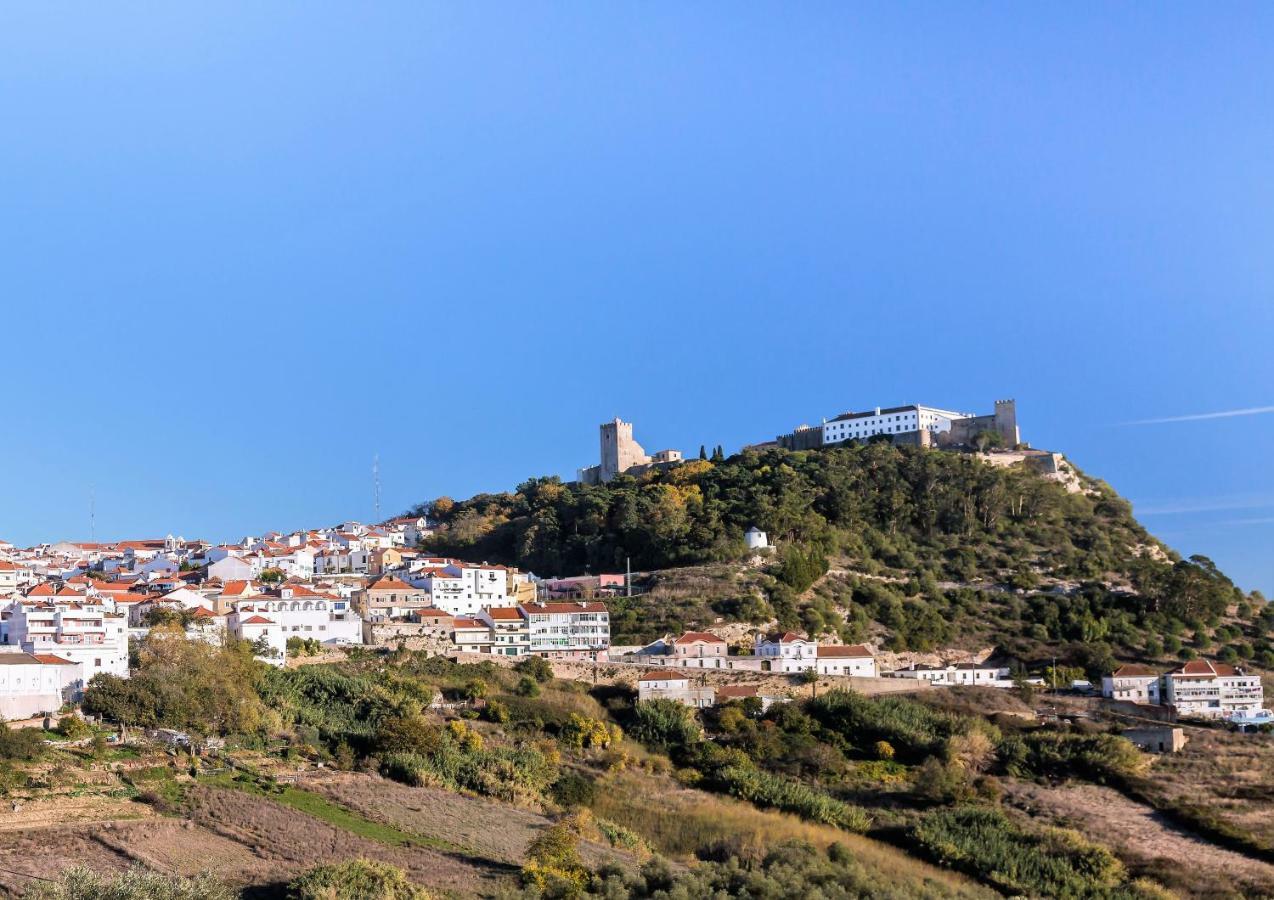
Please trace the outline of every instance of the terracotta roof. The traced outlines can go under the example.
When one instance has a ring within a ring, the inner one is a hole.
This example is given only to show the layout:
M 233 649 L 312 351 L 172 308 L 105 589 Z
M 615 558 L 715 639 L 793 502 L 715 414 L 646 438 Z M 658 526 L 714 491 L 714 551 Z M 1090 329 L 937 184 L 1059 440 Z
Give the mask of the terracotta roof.
M 655 671 L 644 673 L 639 677 L 638 681 L 665 681 L 674 680 L 689 681 L 689 676 L 678 671 L 671 670 L 665 671 Z
M 494 620 L 513 621 L 522 621 L 522 616 L 519 610 L 515 607 L 492 607 L 487 610 L 487 614 Z
M 1112 678 L 1158 677 L 1158 672 L 1148 666 L 1137 664 L 1126 664 L 1121 666 L 1112 673 Z
M 718 700 L 724 699 L 728 700 L 735 699 L 739 699 L 758 696 L 758 688 L 754 685 L 725 685 L 716 689 L 715 694 Z
M 456 629 L 468 628 L 473 629 L 485 629 L 488 627 L 486 623 L 469 617 L 456 617 L 453 624 Z
M 52 665 L 77 665 L 70 661 L 52 654 L 33 654 L 34 658 L 43 664 Z
M 713 643 L 727 643 L 723 639 L 715 635 L 704 632 L 699 632 L 689 631 L 674 639 L 673 644 L 691 644 L 696 642 Z
M 1179 677 L 1228 677 L 1239 674 L 1234 667 L 1220 663 L 1214 663 L 1208 660 L 1198 659 L 1186 662 L 1183 666 L 1169 674 Z
M 798 633 L 788 631 L 781 634 L 771 634 L 765 636 L 765 640 L 770 643 L 786 643 L 798 641 L 808 642 L 809 639 Z
M 366 589 L 368 591 L 414 591 L 418 589 L 395 577 L 391 576 L 382 576 L 370 584 Z
M 824 658 L 873 658 L 873 654 L 865 645 L 821 645 L 817 647 L 817 656 Z
M 255 615 L 245 620 L 242 620 L 240 624 L 263 624 L 270 625 L 275 624 L 273 621 L 261 616 Z

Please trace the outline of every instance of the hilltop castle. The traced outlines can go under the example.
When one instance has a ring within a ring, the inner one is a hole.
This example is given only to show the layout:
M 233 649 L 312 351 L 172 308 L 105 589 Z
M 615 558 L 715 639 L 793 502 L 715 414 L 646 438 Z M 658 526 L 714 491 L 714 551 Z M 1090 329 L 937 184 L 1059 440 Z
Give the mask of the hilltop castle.
M 616 418 L 600 425 L 600 464 L 577 470 L 577 481 L 587 484 L 596 484 L 608 482 L 620 474 L 636 475 L 652 467 L 676 464 L 684 460 L 680 450 L 663 450 L 648 456 L 642 447 L 633 437 L 633 424 Z
M 993 414 L 981 416 L 915 404 L 860 412 L 847 412 L 830 419 L 824 419 L 821 426 L 801 425 L 792 432 L 776 438 L 778 445 L 793 450 L 805 450 L 843 443 L 853 440 L 863 441 L 878 435 L 887 435 L 894 444 L 927 447 L 952 447 L 972 445 L 984 431 L 997 436 L 1002 447 L 1011 448 L 1021 443 L 1014 399 L 995 401 Z

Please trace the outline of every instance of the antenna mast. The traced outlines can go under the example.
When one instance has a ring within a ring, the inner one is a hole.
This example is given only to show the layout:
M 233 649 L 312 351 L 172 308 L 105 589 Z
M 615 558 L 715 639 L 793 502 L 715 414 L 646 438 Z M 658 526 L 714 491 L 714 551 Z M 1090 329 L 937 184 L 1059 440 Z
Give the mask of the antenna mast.
M 96 544 L 95 523 L 95 488 L 90 486 L 89 508 L 90 520 L 90 541 Z
M 373 478 L 374 506 L 374 523 L 379 524 L 381 520 L 381 489 L 379 459 L 378 454 L 374 454 L 372 470 Z

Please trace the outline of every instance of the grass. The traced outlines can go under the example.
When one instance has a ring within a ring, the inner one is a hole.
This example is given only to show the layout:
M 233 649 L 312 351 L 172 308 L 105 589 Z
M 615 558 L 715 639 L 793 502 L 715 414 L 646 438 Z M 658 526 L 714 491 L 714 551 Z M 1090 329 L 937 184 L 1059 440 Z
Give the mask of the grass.
M 975 884 L 959 874 L 941 870 L 894 847 L 830 826 L 807 822 L 789 814 L 760 809 L 741 801 L 680 787 L 670 779 L 631 771 L 611 776 L 602 782 L 592 809 L 598 817 L 637 833 L 653 850 L 672 857 L 693 857 L 697 852 L 721 845 L 732 847 L 732 855 L 763 856 L 768 849 L 786 841 L 802 841 L 823 849 L 836 842 L 845 845 L 866 869 L 886 874 L 893 883 L 910 887 L 915 896 L 997 897 L 996 893 Z
M 374 821 L 313 792 L 289 785 L 280 786 L 272 785 L 246 774 L 221 774 L 199 778 L 199 782 L 212 786 L 258 795 L 291 808 L 358 836 L 390 846 L 421 846 L 448 852 L 464 852 L 463 848 L 443 840 L 407 832 L 386 824 Z

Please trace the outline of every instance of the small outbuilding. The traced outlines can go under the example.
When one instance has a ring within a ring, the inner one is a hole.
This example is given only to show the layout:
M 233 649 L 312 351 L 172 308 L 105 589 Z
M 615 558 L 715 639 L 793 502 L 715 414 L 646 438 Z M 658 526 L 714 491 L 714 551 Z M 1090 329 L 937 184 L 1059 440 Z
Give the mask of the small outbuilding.
M 1143 751 L 1162 753 L 1175 753 L 1184 748 L 1187 740 L 1183 729 L 1179 727 L 1167 726 L 1147 726 L 1126 729 L 1122 732 L 1123 736 Z
M 762 531 L 754 525 L 744 535 L 746 546 L 751 550 L 765 549 L 770 546 L 766 532 Z

